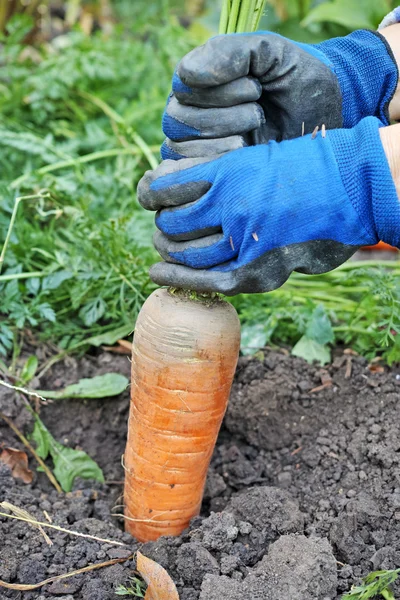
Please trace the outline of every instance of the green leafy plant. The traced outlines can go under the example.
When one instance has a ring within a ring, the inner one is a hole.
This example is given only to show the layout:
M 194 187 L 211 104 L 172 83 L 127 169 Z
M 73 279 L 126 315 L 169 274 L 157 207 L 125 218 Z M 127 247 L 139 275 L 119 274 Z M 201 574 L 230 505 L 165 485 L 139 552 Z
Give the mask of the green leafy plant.
M 62 389 L 57 391 L 37 390 L 36 392 L 45 398 L 53 399 L 57 400 L 78 398 L 91 399 L 111 397 L 121 394 L 127 387 L 130 381 L 124 376 L 117 373 L 108 373 L 103 375 L 97 376 L 90 378 L 81 379 L 78 383 L 69 385 Z
M 334 336 L 331 323 L 322 305 L 318 305 L 314 310 L 306 325 L 305 333 L 292 349 L 292 354 L 296 356 L 301 357 L 310 362 L 316 361 L 321 363 L 322 365 L 330 362 L 331 356 L 330 351 L 327 345 L 333 342 Z
M 329 360 L 328 344 L 337 343 L 353 347 L 356 351 L 370 359 L 380 353 L 390 364 L 400 360 L 400 340 L 398 334 L 400 330 L 400 266 L 397 261 L 389 262 L 362 261 L 348 263 L 332 272 L 315 276 L 308 276 L 294 273 L 283 287 L 271 293 L 242 295 L 232 299 L 242 321 L 242 344 L 245 353 L 256 352 L 258 348 L 266 344 L 285 343 L 295 347 L 295 353 L 309 360 L 323 357 L 323 362 Z
M 101 31 L 91 36 L 76 30 L 42 45 L 28 46 L 22 43 L 32 23 L 26 15 L 16 15 L 7 23 L 7 35 L 2 37 L 2 63 L 0 67 L 0 253 L 3 269 L 0 275 L 0 354 L 6 356 L 12 348 L 13 336 L 27 328 L 34 329 L 35 335 L 52 341 L 65 350 L 85 346 L 84 341 L 117 329 L 133 330 L 136 316 L 144 300 L 154 287 L 147 274 L 149 266 L 156 258 L 151 242 L 153 227 L 153 216 L 140 209 L 135 196 L 136 185 L 146 168 L 156 166 L 161 140 L 160 118 L 175 64 L 196 42 L 160 1 L 157 11 L 143 5 L 141 26 L 134 19 L 106 34 Z M 16 201 L 22 196 L 30 196 L 29 203 Z
M 36 444 L 37 455 L 45 461 L 50 455 L 54 464 L 53 473 L 60 485 L 65 493 L 71 491 L 75 478 L 92 479 L 104 484 L 104 476 L 102 471 L 95 461 L 88 456 L 83 450 L 77 450 L 67 447 L 56 441 L 39 417 L 35 414 L 34 416 L 35 420 L 34 429 L 31 437 Z
M 19 375 L 19 381 L 22 385 L 26 385 L 32 380 L 36 373 L 38 366 L 38 358 L 34 355 L 30 355 L 24 364 Z
M 386 600 L 396 600 L 390 588 L 391 584 L 396 581 L 400 572 L 400 568 L 395 570 L 384 570 L 372 572 L 363 579 L 362 585 L 358 586 L 353 586 L 350 592 L 342 596 L 342 600 L 368 600 L 374 598 L 382 597 Z
M 145 596 L 146 585 L 143 581 L 136 577 L 129 577 L 129 584 L 126 586 L 122 585 L 118 585 L 115 590 L 115 594 L 119 596 L 133 596 L 139 598 L 144 598 Z

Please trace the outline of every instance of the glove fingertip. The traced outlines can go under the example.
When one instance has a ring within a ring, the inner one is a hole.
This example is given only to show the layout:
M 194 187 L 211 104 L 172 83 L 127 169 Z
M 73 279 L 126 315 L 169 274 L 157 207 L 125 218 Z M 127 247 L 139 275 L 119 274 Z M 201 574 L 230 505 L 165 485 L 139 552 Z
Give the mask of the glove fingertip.
M 177 120 L 166 112 L 164 112 L 162 120 L 162 128 L 165 135 L 169 138 L 173 140 L 180 141 L 187 139 L 195 138 L 200 136 L 200 131 L 197 129 Z
M 192 89 L 182 81 L 177 72 L 176 70 L 175 72 L 172 81 L 172 86 L 173 92 L 175 92 L 181 94 L 192 94 Z
M 152 281 L 160 286 L 165 286 L 174 285 L 173 278 L 168 277 L 168 266 L 166 262 L 158 262 L 151 266 L 149 270 L 149 275 Z
M 167 140 L 165 140 L 162 145 L 160 150 L 161 156 L 163 160 L 179 160 L 186 157 L 173 150 L 169 145 Z

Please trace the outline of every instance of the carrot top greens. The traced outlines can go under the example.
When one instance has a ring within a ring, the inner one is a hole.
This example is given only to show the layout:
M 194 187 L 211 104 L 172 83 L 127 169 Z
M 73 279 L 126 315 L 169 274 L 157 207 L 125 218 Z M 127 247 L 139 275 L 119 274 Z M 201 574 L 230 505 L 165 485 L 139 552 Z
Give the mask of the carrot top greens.
M 219 28 L 219 33 L 222 34 L 252 32 L 257 30 L 263 11 L 266 0 L 223 0 Z

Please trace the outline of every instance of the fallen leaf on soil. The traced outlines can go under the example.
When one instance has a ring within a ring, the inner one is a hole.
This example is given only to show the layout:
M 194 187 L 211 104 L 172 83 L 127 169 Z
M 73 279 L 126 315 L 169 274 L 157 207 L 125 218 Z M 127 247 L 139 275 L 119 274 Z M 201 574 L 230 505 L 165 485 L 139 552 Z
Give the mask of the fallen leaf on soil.
M 107 373 L 107 374 L 85 379 L 81 379 L 77 384 L 70 385 L 61 390 L 55 391 L 38 391 L 37 393 L 47 398 L 54 399 L 89 398 L 104 398 L 118 395 L 125 390 L 129 383 L 128 379 L 123 375 L 116 373 Z
M 109 352 L 119 354 L 131 355 L 132 351 L 132 343 L 126 340 L 120 339 L 118 341 L 118 345 L 116 346 L 102 346 L 102 349 Z
M 132 342 L 127 341 L 129 340 L 119 339 L 118 342 L 119 345 L 124 347 L 129 350 L 132 351 Z
M 372 363 L 368 365 L 368 368 L 371 373 L 384 373 L 385 371 L 384 367 L 377 364 L 373 364 Z
M 90 565 L 86 567 L 64 574 L 56 576 L 50 578 L 35 584 L 14 584 L 5 582 L 0 579 L 0 587 L 3 587 L 7 589 L 23 591 L 28 591 L 38 589 L 43 586 L 53 582 L 57 581 L 90 571 L 105 567 L 111 566 L 115 564 L 124 562 L 131 559 L 134 556 L 132 555 L 128 557 L 114 559 L 101 563 Z M 174 596 L 170 598 L 174 600 Z
M 143 555 L 138 550 L 137 555 L 137 569 L 147 584 L 148 586 L 145 596 L 145 600 L 179 600 L 179 596 L 174 583 L 165 569 L 159 564 Z
M 382 356 L 375 356 L 370 362 L 370 364 L 373 364 L 384 361 Z
M 32 471 L 28 467 L 28 457 L 26 453 L 22 451 L 9 447 L 4 447 L 0 455 L 0 461 L 10 467 L 11 471 L 13 477 L 21 479 L 24 483 L 28 484 L 32 482 L 33 476 Z

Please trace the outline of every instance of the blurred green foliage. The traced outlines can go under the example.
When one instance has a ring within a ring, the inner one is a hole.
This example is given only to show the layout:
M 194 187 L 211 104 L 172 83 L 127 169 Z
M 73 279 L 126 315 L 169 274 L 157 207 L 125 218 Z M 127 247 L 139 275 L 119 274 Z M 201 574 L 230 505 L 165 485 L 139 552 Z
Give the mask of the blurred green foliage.
M 101 19 L 96 12 L 88 25 L 76 11 L 73 22 L 60 31 L 60 20 L 47 22 L 45 35 L 31 39 L 32 23 L 28 14 L 16 14 L 8 21 L 6 35 L 1 35 L 2 55 L 0 66 L 0 255 L 17 197 L 34 194 L 35 199 L 21 200 L 0 276 L 0 354 L 9 354 L 23 333 L 29 332 L 64 349 L 82 348 L 90 337 L 93 344 L 112 343 L 131 330 L 144 299 L 154 287 L 147 275 L 149 265 L 157 259 L 152 246 L 153 216 L 140 209 L 135 196 L 137 183 L 145 170 L 155 165 L 159 158 L 158 149 L 162 141 L 161 117 L 175 64 L 188 51 L 218 30 L 219 4 L 214 0 L 114 0 Z M 259 339 L 259 344 L 279 342 L 294 344 L 302 337 L 325 346 L 327 339 L 312 325 L 315 321 L 325 328 L 329 319 L 335 341 L 350 345 L 372 357 L 384 345 L 388 361 L 400 359 L 400 345 L 397 341 L 400 318 L 400 275 L 396 266 L 389 275 L 373 266 L 371 271 L 356 268 L 313 278 L 296 275 L 280 290 L 270 294 L 237 297 L 233 301 L 241 314 L 245 341 Z M 261 26 L 299 40 L 316 41 L 364 26 L 375 27 L 397 1 L 343 0 L 328 2 L 305 0 L 269 0 Z M 75 5 L 97 5 L 74 0 Z
M 356 29 L 363 28 L 376 29 L 385 15 L 398 5 L 398 0 L 267 0 L 266 7 L 260 25 L 261 30 L 272 30 L 292 39 L 305 42 L 315 43 L 334 36 L 344 35 Z M 209 0 L 206 4 L 206 13 L 205 22 L 216 31 L 219 17 L 219 9 L 214 0 Z
M 7 35 L 2 37 L 3 55 L 0 70 L 0 249 L 5 238 L 16 197 L 45 189 L 50 197 L 21 201 L 0 279 L 0 354 L 10 350 L 14 333 L 30 328 L 65 348 L 73 347 L 84 338 L 124 324 L 134 325 L 136 315 L 147 294 L 153 287 L 147 275 L 148 266 L 156 257 L 151 245 L 152 216 L 140 209 L 135 196 L 136 186 L 145 169 L 157 164 L 159 146 L 162 140 L 160 117 L 170 86 L 170 80 L 175 64 L 197 41 L 169 12 L 165 3 L 148 3 L 148 11 L 142 10 L 137 18 L 125 19 L 122 12 L 127 5 L 116 3 L 122 15 L 109 33 L 100 30 L 88 37 L 78 28 L 38 45 L 24 45 L 23 41 L 32 24 L 27 15 L 15 15 L 8 23 Z

